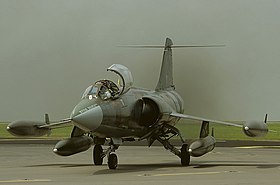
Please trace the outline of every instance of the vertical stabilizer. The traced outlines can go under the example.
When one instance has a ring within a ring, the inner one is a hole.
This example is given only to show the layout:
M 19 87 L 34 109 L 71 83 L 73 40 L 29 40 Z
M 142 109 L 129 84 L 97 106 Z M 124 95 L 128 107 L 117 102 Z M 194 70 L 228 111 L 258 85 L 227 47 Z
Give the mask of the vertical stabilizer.
M 170 90 L 174 89 L 173 78 L 173 73 L 172 54 L 172 50 L 171 48 L 173 44 L 171 39 L 167 38 L 166 39 L 163 56 L 161 70 L 159 79 L 158 83 L 156 87 L 156 90 Z

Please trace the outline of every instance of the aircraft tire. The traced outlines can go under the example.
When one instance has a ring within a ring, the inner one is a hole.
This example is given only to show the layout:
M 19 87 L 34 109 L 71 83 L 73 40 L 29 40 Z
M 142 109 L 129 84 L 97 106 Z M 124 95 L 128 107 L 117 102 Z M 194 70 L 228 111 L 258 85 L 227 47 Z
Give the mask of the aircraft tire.
M 188 151 L 188 146 L 187 144 L 183 144 L 181 148 L 181 157 L 180 155 L 181 161 L 181 165 L 184 166 L 189 166 L 190 162 L 190 155 Z
M 95 145 L 93 151 L 93 161 L 95 165 L 102 165 L 103 161 L 103 158 L 100 156 L 102 156 L 103 150 L 101 145 Z
M 109 154 L 108 161 L 108 165 L 109 169 L 116 169 L 118 164 L 118 159 L 116 154 L 112 153 L 113 154 Z

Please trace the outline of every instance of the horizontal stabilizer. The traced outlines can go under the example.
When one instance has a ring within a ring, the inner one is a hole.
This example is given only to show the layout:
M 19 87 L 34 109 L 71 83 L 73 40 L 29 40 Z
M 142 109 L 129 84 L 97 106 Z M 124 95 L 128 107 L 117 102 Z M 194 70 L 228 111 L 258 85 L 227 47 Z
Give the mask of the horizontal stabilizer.
M 217 44 L 218 45 L 172 45 L 167 47 L 172 48 L 196 48 L 211 47 L 225 47 L 225 45 L 221 45 Z M 167 46 L 163 45 L 124 45 L 120 46 L 117 47 L 135 48 L 156 48 L 154 49 L 160 48 L 164 48 Z

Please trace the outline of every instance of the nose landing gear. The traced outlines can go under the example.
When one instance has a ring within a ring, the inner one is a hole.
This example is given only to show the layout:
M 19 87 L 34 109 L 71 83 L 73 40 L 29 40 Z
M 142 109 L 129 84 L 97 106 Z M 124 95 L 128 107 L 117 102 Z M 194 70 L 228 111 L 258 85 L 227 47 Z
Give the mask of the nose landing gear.
M 93 161 L 95 165 L 102 165 L 103 161 L 103 156 L 102 158 L 103 154 L 103 149 L 101 145 L 98 144 L 94 146 L 93 153 Z
M 106 151 L 103 151 L 102 146 L 100 144 L 96 144 L 93 149 L 93 163 L 96 165 L 102 165 L 103 163 L 103 158 L 107 156 L 108 158 L 108 165 L 109 169 L 116 169 L 118 165 L 118 160 L 117 156 L 114 152 L 117 150 L 120 145 L 119 143 L 117 144 L 113 144 L 118 142 L 113 142 L 115 141 L 113 140 L 115 139 L 111 139 L 110 146 Z M 116 141 L 116 139 L 114 140 Z
M 109 169 L 116 169 L 118 164 L 118 162 L 117 155 L 115 153 L 111 153 L 110 155 L 109 153 L 108 160 L 108 165 Z

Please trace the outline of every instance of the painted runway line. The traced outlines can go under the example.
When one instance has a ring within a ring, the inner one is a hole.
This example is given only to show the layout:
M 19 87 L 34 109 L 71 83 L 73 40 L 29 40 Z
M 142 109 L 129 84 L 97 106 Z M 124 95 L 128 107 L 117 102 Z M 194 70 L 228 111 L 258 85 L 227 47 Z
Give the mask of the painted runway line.
M 280 149 L 280 146 L 245 146 L 241 147 L 236 147 L 234 148 L 245 149 L 258 149 L 267 148 Z
M 37 182 L 51 182 L 51 180 L 49 179 L 18 179 L 14 180 L 0 180 L 0 183 L 22 183 Z
M 170 176 L 177 176 L 192 175 L 209 175 L 214 174 L 227 173 L 224 171 L 220 171 L 215 172 L 199 172 L 183 173 L 173 173 L 157 174 L 143 174 L 137 176 L 154 177 Z

